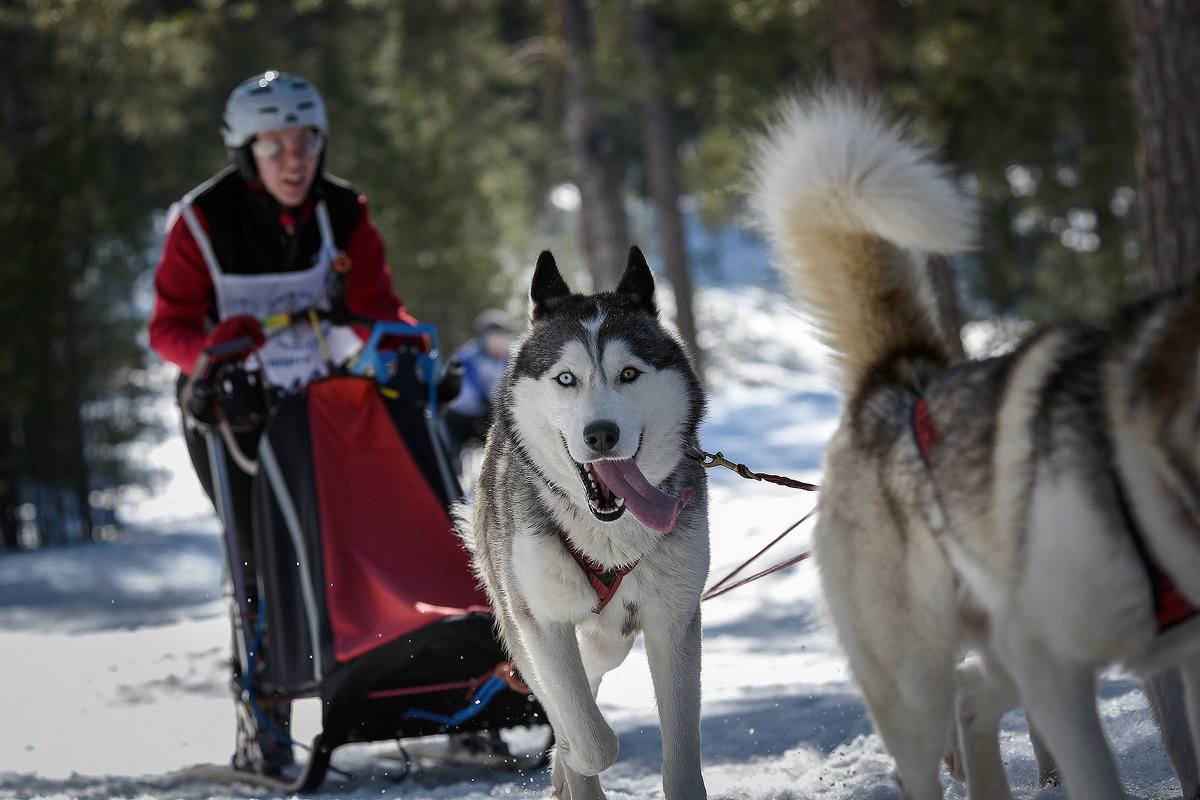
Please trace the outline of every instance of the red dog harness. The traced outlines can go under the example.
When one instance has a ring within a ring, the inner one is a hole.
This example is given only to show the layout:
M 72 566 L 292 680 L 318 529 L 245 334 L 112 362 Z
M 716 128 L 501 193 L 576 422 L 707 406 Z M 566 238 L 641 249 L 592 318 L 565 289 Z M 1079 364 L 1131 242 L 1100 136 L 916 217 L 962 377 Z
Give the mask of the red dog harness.
M 559 535 L 564 545 L 581 569 L 597 596 L 597 606 L 593 609 L 593 613 L 599 614 L 613 598 L 624 577 L 636 567 L 637 561 L 625 566 L 606 570 L 603 566 L 592 560 L 572 545 L 564 533 L 560 531 Z
M 926 398 L 921 397 L 913 408 L 912 417 L 912 426 L 916 440 L 927 466 L 931 464 L 931 457 L 934 447 L 940 443 L 940 436 L 937 428 L 928 410 Z
M 1130 532 L 1151 584 L 1157 625 L 1160 633 L 1184 621 L 1200 612 L 1183 596 L 1170 578 L 1153 560 L 1146 546 L 1140 528 L 1137 524 L 1118 476 L 1114 473 L 1116 498 L 1127 528 Z M 940 435 L 933 419 L 929 412 L 926 399 L 922 396 L 913 408 L 911 421 L 914 437 L 927 467 L 931 465 L 932 452 L 940 442 Z

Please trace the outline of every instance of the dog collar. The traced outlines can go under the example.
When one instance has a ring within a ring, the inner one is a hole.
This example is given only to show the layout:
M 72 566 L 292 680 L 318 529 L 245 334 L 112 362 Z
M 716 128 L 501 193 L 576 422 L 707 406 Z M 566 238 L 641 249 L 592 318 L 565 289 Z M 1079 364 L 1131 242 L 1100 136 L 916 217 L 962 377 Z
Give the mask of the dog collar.
M 622 567 L 607 569 L 591 559 L 572 545 L 564 532 L 560 531 L 559 536 L 566 548 L 583 572 L 597 597 L 597 606 L 593 609 L 593 613 L 599 614 L 612 599 L 625 576 L 634 569 L 638 561 Z

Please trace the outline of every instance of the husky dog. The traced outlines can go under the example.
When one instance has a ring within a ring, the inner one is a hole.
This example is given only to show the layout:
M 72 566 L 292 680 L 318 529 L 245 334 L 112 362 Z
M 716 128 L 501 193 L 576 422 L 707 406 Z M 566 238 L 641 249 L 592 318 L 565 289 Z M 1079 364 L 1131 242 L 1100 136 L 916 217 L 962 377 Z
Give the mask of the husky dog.
M 701 594 L 709 565 L 706 476 L 702 467 L 686 455 L 698 444 L 697 429 L 705 408 L 701 387 L 682 345 L 657 319 L 653 276 L 641 252 L 633 247 L 617 290 L 590 295 L 572 294 L 549 251 L 540 254 L 532 280 L 532 325 L 518 345 L 498 393 L 473 506 L 459 509 L 460 532 L 494 608 L 502 640 L 546 712 L 556 737 L 552 776 L 554 796 L 576 800 L 604 798 L 597 775 L 615 762 L 619 742 L 594 701 L 602 676 L 625 660 L 639 631 L 643 633 L 662 729 L 664 794 L 668 800 L 696 800 L 707 797 L 700 767 Z
M 1200 598 L 1200 295 L 1195 285 L 1134 304 L 1110 330 L 1073 322 L 1047 326 L 1006 356 L 955 364 L 925 265 L 928 254 L 960 252 L 972 246 L 975 208 L 931 151 L 906 138 L 875 106 L 829 92 L 809 102 L 793 101 L 756 145 L 753 200 L 776 243 L 793 294 L 833 351 L 836 384 L 845 398 L 843 418 L 827 449 L 814 548 L 829 609 L 876 728 L 897 764 L 897 779 L 908 800 L 940 799 L 939 765 L 953 726 L 956 666 L 967 646 L 981 651 L 1014 687 L 1057 763 L 1069 795 L 1076 800 L 1118 800 L 1125 797 L 1099 721 L 1095 699 L 1097 670 L 1114 661 L 1147 678 L 1177 665 L 1193 731 L 1200 730 L 1200 618 L 1187 613 Z M 994 798 L 1008 796 L 996 751 L 989 791 Z

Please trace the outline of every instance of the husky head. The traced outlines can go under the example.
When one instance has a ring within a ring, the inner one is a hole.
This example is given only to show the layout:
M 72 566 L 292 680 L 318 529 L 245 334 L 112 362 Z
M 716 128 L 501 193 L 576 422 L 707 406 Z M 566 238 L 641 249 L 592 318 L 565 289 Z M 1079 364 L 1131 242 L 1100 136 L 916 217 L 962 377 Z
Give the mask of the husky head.
M 572 294 L 549 251 L 539 256 L 531 286 L 531 328 L 518 347 L 497 403 L 508 429 L 552 490 L 603 523 L 616 523 L 628 512 L 646 527 L 663 533 L 674 528 L 679 512 L 694 496 L 694 487 L 669 485 L 682 456 L 695 439 L 704 404 L 698 380 L 679 341 L 660 324 L 654 298 L 654 278 L 639 248 L 633 247 L 617 290 L 590 295 Z

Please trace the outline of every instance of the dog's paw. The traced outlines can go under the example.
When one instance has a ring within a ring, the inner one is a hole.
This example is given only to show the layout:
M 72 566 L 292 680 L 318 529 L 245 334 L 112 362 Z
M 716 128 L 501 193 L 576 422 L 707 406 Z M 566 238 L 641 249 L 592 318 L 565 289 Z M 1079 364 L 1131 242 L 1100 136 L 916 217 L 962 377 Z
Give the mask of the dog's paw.
M 605 770 L 615 762 L 619 751 L 619 739 L 613 730 L 605 724 L 602 730 L 592 731 L 591 735 L 567 742 L 560 743 L 567 765 L 580 775 L 591 776 L 597 775 Z

